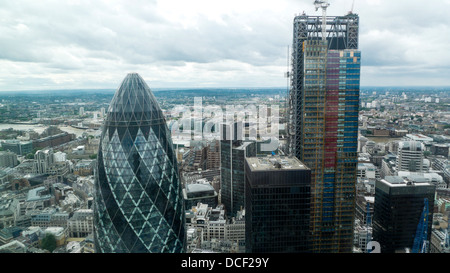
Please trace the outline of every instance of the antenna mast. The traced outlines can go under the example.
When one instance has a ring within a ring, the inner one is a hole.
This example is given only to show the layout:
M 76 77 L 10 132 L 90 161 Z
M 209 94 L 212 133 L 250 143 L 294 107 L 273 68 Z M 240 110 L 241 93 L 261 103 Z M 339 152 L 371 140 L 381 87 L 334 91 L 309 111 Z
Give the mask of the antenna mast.
M 326 40 L 326 10 L 330 5 L 328 2 L 328 0 L 315 0 L 314 3 L 316 11 L 320 8 L 322 8 L 322 40 Z

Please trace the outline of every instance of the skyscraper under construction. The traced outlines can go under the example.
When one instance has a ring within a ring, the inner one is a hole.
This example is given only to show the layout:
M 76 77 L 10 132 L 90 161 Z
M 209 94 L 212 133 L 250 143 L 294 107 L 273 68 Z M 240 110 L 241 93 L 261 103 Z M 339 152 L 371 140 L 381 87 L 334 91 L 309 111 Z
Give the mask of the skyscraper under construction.
M 304 14 L 295 17 L 293 24 L 292 72 L 290 76 L 291 85 L 289 99 L 288 123 L 289 138 L 288 151 L 311 169 L 311 205 L 310 226 L 312 251 L 324 253 L 351 252 L 352 248 L 355 201 L 355 188 L 357 172 L 357 147 L 360 76 L 360 61 L 361 53 L 358 49 L 359 16 L 351 12 L 344 16 L 326 16 L 326 10 L 329 5 L 327 1 L 315 1 L 316 9 L 322 8 L 323 16 L 308 16 Z

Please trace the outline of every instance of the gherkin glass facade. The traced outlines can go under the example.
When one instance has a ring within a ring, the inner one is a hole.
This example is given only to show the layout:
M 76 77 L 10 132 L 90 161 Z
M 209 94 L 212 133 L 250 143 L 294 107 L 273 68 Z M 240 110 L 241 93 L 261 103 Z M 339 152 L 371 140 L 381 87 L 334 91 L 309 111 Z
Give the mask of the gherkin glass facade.
M 184 211 L 181 185 L 179 179 L 176 158 L 174 154 L 170 133 L 167 127 L 164 117 L 154 96 L 142 78 L 137 73 L 130 73 L 125 78 L 116 92 L 110 104 L 102 131 L 100 144 L 98 152 L 95 191 L 95 230 L 94 234 L 97 253 L 175 253 L 184 252 L 185 248 Z

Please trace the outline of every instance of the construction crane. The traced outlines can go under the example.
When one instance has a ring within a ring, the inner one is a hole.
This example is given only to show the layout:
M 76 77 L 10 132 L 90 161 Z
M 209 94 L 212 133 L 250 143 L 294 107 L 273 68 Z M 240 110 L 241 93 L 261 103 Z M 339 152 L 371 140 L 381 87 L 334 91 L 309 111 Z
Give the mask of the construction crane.
M 450 235 L 448 230 L 450 229 L 446 229 L 445 231 L 445 235 L 444 246 L 446 249 L 450 248 Z
M 353 0 L 352 3 L 351 10 L 347 13 L 350 14 L 348 15 L 353 14 L 354 5 L 355 1 Z
M 366 211 L 366 225 L 367 231 L 366 240 L 366 244 L 368 244 L 371 238 L 371 235 L 369 231 L 370 224 L 371 220 L 370 215 L 370 204 L 371 203 L 367 202 Z M 369 253 L 371 252 L 367 247 L 367 253 Z
M 428 215 L 429 217 L 428 199 L 424 197 L 424 205 L 420 220 L 419 221 L 416 232 L 416 235 L 414 239 L 414 242 L 411 253 L 425 253 L 428 243 L 427 237 L 428 227 Z
M 320 8 L 322 8 L 322 40 L 326 40 L 326 10 L 330 5 L 328 2 L 328 0 L 315 0 L 314 3 L 316 11 Z

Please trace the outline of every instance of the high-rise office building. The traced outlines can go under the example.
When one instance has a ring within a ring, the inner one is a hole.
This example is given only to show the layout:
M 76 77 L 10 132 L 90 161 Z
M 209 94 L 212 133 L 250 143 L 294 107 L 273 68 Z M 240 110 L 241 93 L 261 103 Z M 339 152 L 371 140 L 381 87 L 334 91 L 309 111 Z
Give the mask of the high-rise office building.
M 310 217 L 310 185 L 311 171 L 295 157 L 266 156 L 268 157 L 252 157 L 246 158 L 245 163 L 246 200 L 245 211 L 246 252 L 251 253 L 305 253 L 310 252 L 310 233 L 309 229 Z
M 108 109 L 101 137 L 98 153 L 95 189 L 96 195 L 94 211 L 95 229 L 94 235 L 96 244 L 97 252 L 123 252 L 127 253 L 148 252 L 156 253 L 167 252 L 184 252 L 185 233 L 184 228 L 185 216 L 182 191 L 177 168 L 177 163 L 170 134 L 160 107 L 150 89 L 141 77 L 136 72 L 127 75 L 116 92 Z
M 220 146 L 221 180 L 221 202 L 225 207 L 226 215 L 229 217 L 235 216 L 237 212 L 244 208 L 245 204 L 245 189 L 244 162 L 246 157 L 252 156 L 256 156 L 256 143 L 253 141 L 246 141 L 240 140 L 236 133 L 238 128 L 243 124 L 239 122 L 237 123 L 233 123 L 234 127 L 227 124 L 222 124 L 222 133 L 228 135 L 222 137 Z M 233 134 L 229 134 L 228 132 L 233 132 Z
M 379 243 L 381 253 L 388 253 L 403 252 L 407 249 L 412 250 L 417 229 L 422 213 L 424 206 L 424 198 L 428 199 L 428 207 L 429 207 L 427 240 L 430 241 L 432 223 L 433 219 L 433 215 L 432 211 L 434 206 L 435 186 L 426 182 L 420 183 L 411 182 L 397 176 L 388 176 L 376 182 L 373 222 L 373 240 Z
M 295 17 L 293 24 L 293 42 L 291 84 L 288 113 L 289 153 L 295 156 L 311 169 L 311 186 L 312 200 L 311 215 L 312 251 L 329 253 L 352 251 L 353 227 L 355 204 L 355 187 L 357 178 L 357 149 L 360 78 L 360 61 L 361 53 L 358 49 L 359 16 L 353 13 L 343 16 L 308 16 L 304 14 Z
M 397 173 L 401 171 L 419 172 L 423 171 L 423 160 L 424 158 L 423 153 L 425 150 L 425 146 L 422 142 L 416 141 L 403 141 L 399 142 L 397 155 L 396 168 Z
M 47 173 L 50 167 L 55 163 L 53 149 L 49 148 L 51 149 L 40 150 L 36 151 L 35 155 L 34 156 L 34 161 L 33 170 L 34 172 L 39 174 L 43 174 Z

